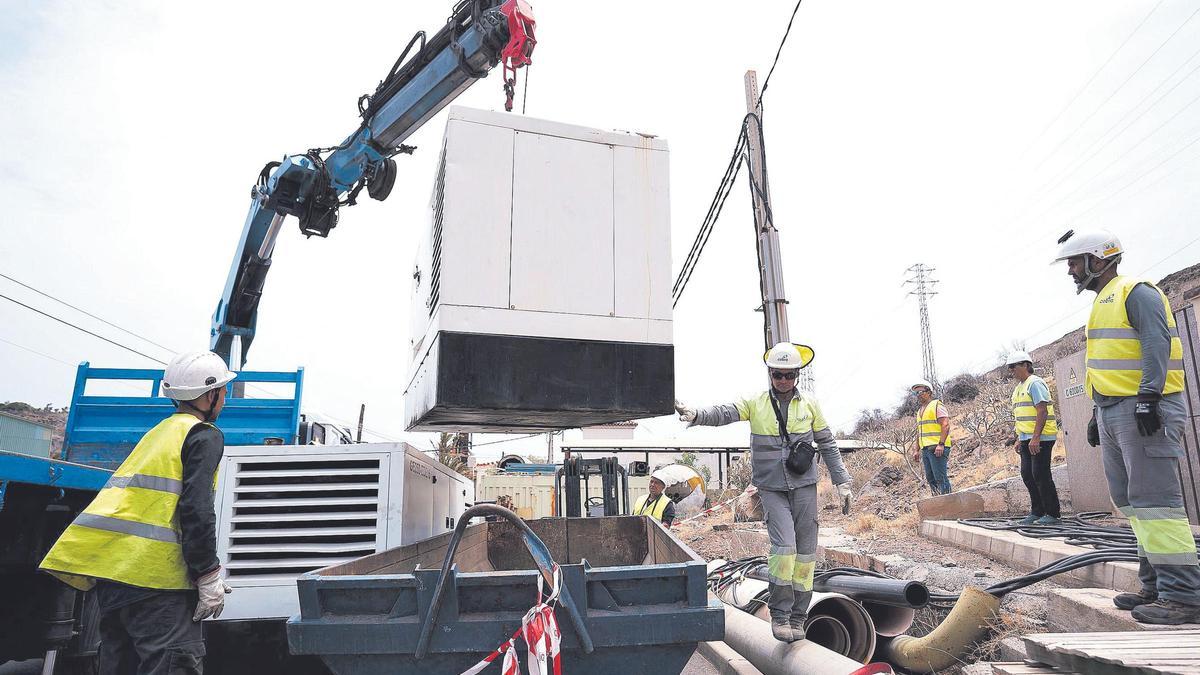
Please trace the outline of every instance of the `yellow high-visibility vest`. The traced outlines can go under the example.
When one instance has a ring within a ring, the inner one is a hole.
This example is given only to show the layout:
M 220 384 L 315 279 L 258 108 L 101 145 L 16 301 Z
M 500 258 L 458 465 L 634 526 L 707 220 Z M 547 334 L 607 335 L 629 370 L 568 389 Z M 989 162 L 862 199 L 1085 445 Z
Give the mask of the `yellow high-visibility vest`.
M 919 411 L 917 424 L 919 437 L 919 447 L 937 446 L 941 441 L 941 426 L 937 418 L 937 409 L 941 402 L 937 399 L 933 399 Z M 952 440 L 948 433 L 944 447 L 948 448 L 952 447 Z
M 40 568 L 79 590 L 90 590 L 98 580 L 109 580 L 137 587 L 168 590 L 194 589 L 183 555 L 176 508 L 183 486 L 182 447 L 187 434 L 200 420 L 189 414 L 177 413 L 164 420 L 147 432 L 91 503 L 67 528 L 42 561 Z M 217 477 L 214 471 L 213 486 L 215 491 Z
M 1133 396 L 1137 394 L 1142 377 L 1141 348 L 1138 330 L 1131 325 L 1126 309 L 1126 301 L 1130 292 L 1139 284 L 1146 283 L 1156 290 L 1162 299 L 1170 336 L 1170 349 L 1168 357 L 1166 382 L 1162 394 L 1181 392 L 1184 387 L 1183 351 L 1176 324 L 1168 299 L 1158 287 L 1144 280 L 1129 276 L 1116 276 L 1097 294 L 1087 325 L 1086 368 L 1085 384 L 1089 397 L 1094 392 L 1109 396 Z
M 1030 375 L 1027 379 L 1016 386 L 1011 397 L 1012 412 L 1015 423 L 1015 431 L 1019 434 L 1033 434 L 1036 428 L 1037 410 L 1030 393 L 1030 388 L 1033 383 L 1044 380 L 1036 375 Z M 1057 435 L 1056 417 L 1052 401 L 1047 401 L 1047 414 L 1041 433 L 1045 436 Z
M 633 515 L 644 515 L 649 516 L 661 523 L 666 507 L 672 501 L 665 494 L 661 494 L 655 502 L 648 504 L 649 494 L 638 497 L 635 503 Z

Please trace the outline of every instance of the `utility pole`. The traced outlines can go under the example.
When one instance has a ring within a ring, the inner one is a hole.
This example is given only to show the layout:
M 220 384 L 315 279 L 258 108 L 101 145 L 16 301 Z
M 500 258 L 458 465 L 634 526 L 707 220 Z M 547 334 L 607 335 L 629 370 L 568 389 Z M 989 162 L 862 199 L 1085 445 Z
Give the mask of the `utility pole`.
M 905 270 L 911 275 L 903 282 L 914 287 L 908 294 L 917 296 L 918 300 L 922 342 L 923 376 L 933 387 L 936 392 L 940 392 L 941 386 L 937 376 L 931 333 L 931 326 L 928 308 L 928 297 L 938 294 L 934 287 L 939 282 L 933 278 L 934 267 L 918 263 Z
M 773 219 L 765 158 L 762 122 L 762 111 L 756 71 L 748 69 L 744 78 L 747 117 L 746 130 L 750 189 L 757 240 L 761 290 L 763 299 L 761 310 L 765 314 L 764 351 L 778 343 L 790 341 L 787 313 L 787 301 L 785 295 L 778 234 Z M 810 367 L 800 371 L 797 387 L 803 391 L 813 392 L 814 385 L 812 371 Z
M 361 443 L 362 441 L 362 437 L 364 424 L 365 410 L 365 402 L 360 405 L 360 413 L 358 421 L 356 438 L 356 442 Z
M 553 445 L 554 432 L 547 432 L 547 445 L 546 464 L 554 464 Z

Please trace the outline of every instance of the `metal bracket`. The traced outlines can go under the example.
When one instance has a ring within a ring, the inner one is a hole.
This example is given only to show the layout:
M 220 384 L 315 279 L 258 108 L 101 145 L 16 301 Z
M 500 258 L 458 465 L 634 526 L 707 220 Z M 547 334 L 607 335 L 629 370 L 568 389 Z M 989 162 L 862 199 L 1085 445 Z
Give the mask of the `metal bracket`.
M 63 473 L 63 468 L 57 465 L 53 464 L 49 467 L 48 475 L 50 484 L 55 483 L 61 477 Z

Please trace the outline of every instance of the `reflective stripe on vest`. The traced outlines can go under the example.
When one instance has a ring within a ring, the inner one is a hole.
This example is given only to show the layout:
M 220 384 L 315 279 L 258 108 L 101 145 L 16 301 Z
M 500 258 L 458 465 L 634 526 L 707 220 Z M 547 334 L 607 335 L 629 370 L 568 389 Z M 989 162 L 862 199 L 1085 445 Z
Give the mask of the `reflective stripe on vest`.
M 942 404 L 939 399 L 934 399 L 919 411 L 918 419 L 919 447 L 937 446 L 941 441 L 941 425 L 937 418 L 937 407 Z M 952 447 L 952 440 L 948 433 L 945 444 L 946 449 Z
M 1037 408 L 1030 393 L 1030 387 L 1035 382 L 1044 382 L 1041 378 L 1035 375 L 1030 375 L 1026 380 L 1016 386 L 1011 397 L 1012 411 L 1015 423 L 1015 431 L 1019 434 L 1033 434 L 1036 428 Z M 1041 433 L 1046 436 L 1056 435 L 1058 430 L 1054 408 L 1052 401 L 1047 401 L 1047 415 Z
M 92 502 L 68 527 L 39 566 L 79 590 L 89 590 L 99 578 L 138 587 L 169 590 L 193 589 L 182 553 L 176 508 L 183 487 L 182 446 L 188 434 L 200 421 L 189 414 L 173 414 L 147 432 Z
M 1116 276 L 1097 294 L 1087 326 L 1086 369 L 1085 386 L 1090 397 L 1093 391 L 1109 396 L 1132 396 L 1137 394 L 1142 377 L 1141 348 L 1138 330 L 1131 325 L 1126 309 L 1126 301 L 1130 292 L 1139 284 L 1145 283 L 1157 291 L 1162 300 L 1170 335 L 1170 348 L 1167 363 L 1167 376 L 1162 394 L 1176 393 L 1184 389 L 1183 351 L 1175 320 L 1168 300 L 1158 287 L 1144 280 L 1128 276 Z
M 644 515 L 649 516 L 660 522 L 661 522 L 667 505 L 672 501 L 664 494 L 660 494 L 659 498 L 652 504 L 647 505 L 649 495 L 642 495 L 636 500 L 633 515 Z

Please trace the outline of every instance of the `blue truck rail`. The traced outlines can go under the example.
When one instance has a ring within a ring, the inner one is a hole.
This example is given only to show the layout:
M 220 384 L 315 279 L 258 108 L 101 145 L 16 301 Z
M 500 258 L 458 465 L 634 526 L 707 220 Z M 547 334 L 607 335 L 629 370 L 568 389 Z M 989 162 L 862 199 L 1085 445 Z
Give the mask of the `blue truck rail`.
M 85 361 L 78 368 L 65 434 L 62 458 L 74 463 L 115 469 L 134 447 L 144 433 L 174 411 L 173 401 L 158 394 L 164 371 L 156 369 L 95 368 Z M 265 372 L 243 371 L 230 386 L 230 390 L 256 384 L 285 384 L 294 387 L 289 398 L 251 398 L 228 396 L 219 422 L 227 445 L 294 444 L 296 440 L 300 417 L 300 404 L 303 385 L 303 368 L 291 372 Z M 120 396 L 88 395 L 88 384 L 101 381 L 142 382 L 146 384 L 144 396 Z

